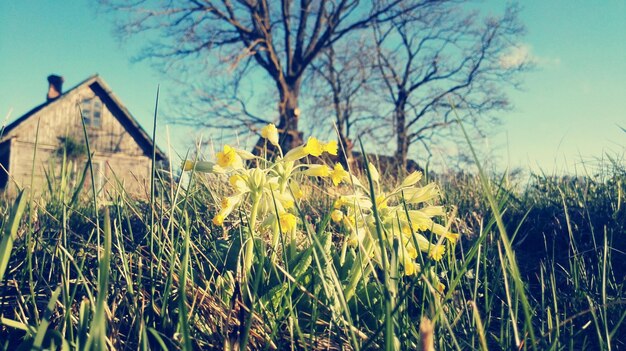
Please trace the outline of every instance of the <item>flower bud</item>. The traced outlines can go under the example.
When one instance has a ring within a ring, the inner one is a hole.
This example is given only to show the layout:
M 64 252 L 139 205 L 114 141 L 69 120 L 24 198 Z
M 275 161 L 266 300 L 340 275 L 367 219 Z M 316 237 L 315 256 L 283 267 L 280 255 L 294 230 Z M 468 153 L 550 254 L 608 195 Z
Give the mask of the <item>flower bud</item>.
M 332 221 L 336 223 L 340 223 L 342 220 L 344 216 L 342 211 L 336 209 L 332 211 L 331 216 Z
M 309 176 L 326 177 L 330 176 L 330 170 L 328 166 L 324 165 L 309 165 L 308 169 L 305 171 L 303 173 Z
M 272 144 L 276 146 L 280 145 L 279 144 L 279 136 L 278 131 L 275 125 L 271 123 L 261 129 L 261 136 L 266 139 Z
M 259 168 L 255 168 L 250 171 L 250 174 L 248 178 L 248 183 L 250 190 L 254 192 L 258 192 L 262 190 L 266 183 L 266 176 L 264 172 L 260 169 Z

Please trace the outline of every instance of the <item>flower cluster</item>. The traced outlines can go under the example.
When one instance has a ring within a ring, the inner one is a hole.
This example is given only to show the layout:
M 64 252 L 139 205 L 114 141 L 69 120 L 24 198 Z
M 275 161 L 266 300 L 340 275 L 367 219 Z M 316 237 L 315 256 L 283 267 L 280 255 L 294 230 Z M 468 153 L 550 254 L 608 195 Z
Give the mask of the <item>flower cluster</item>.
M 421 268 L 417 261 L 420 252 L 430 259 L 437 261 L 443 257 L 448 243 L 454 243 L 459 236 L 434 220 L 446 216 L 444 207 L 432 205 L 433 200 L 439 196 L 438 188 L 432 183 L 423 187 L 417 186 L 422 176 L 419 172 L 411 173 L 395 188 L 387 193 L 382 191 L 379 172 L 369 163 L 369 170 L 373 191 L 339 163 L 333 165 L 305 163 L 304 159 L 310 156 L 318 157 L 324 154 L 337 155 L 338 146 L 336 141 L 322 142 L 311 136 L 304 145 L 295 148 L 284 154 L 280 148 L 278 130 L 272 123 L 261 129 L 261 136 L 277 148 L 279 156 L 270 160 L 254 155 L 249 152 L 227 145 L 217 153 L 215 162 L 200 161 L 196 162 L 185 161 L 183 169 L 227 175 L 230 191 L 222 200 L 213 220 L 213 225 L 222 226 L 230 219 L 248 218 L 246 225 L 250 230 L 250 235 L 265 232 L 271 233 L 271 246 L 276 249 L 280 233 L 286 235 L 288 242 L 294 243 L 299 223 L 299 217 L 295 210 L 295 203 L 302 200 L 305 194 L 295 175 L 326 178 L 336 187 L 346 184 L 342 195 L 337 198 L 330 216 L 332 220 L 347 229 L 347 235 L 344 245 L 353 246 L 375 262 L 381 262 L 381 247 L 397 248 L 398 261 L 405 275 L 415 275 Z M 245 216 L 231 216 L 237 208 L 245 209 Z M 382 246 L 380 240 L 387 241 Z M 252 255 L 251 248 L 248 255 Z
M 283 155 L 279 142 L 278 130 L 272 123 L 261 129 L 261 136 L 278 149 L 280 156 L 272 160 L 267 160 L 244 150 L 227 145 L 217 153 L 215 162 L 203 161 L 194 162 L 186 161 L 183 165 L 183 171 L 194 171 L 228 175 L 229 195 L 222 199 L 219 209 L 213 218 L 213 224 L 222 227 L 237 208 L 249 206 L 247 211 L 248 225 L 252 232 L 272 232 L 272 244 L 278 243 L 278 233 L 288 234 L 292 239 L 299 223 L 294 207 L 295 202 L 305 197 L 302 188 L 296 180 L 295 175 L 330 178 L 335 185 L 347 180 L 348 174 L 339 163 L 331 169 L 328 165 L 298 163 L 308 156 L 318 157 L 325 153 L 337 156 L 338 146 L 336 141 L 322 142 L 313 137 L 309 138 L 306 144 L 293 149 Z
M 347 241 L 348 245 L 356 246 L 365 251 L 374 259 L 381 261 L 378 231 L 382 233 L 382 240 L 386 240 L 393 248 L 393 240 L 397 240 L 399 263 L 403 267 L 405 275 L 412 275 L 420 270 L 420 266 L 417 262 L 418 251 L 425 253 L 427 257 L 435 261 L 441 260 L 446 250 L 446 242 L 454 244 L 460 235 L 450 232 L 447 228 L 433 220 L 436 217 L 444 217 L 446 213 L 443 207 L 432 205 L 432 201 L 439 196 L 438 188 L 433 182 L 421 188 L 417 185 L 423 175 L 419 172 L 415 172 L 409 175 L 395 188 L 387 193 L 381 192 L 380 177 L 374 165 L 369 163 L 369 174 L 377 190 L 372 194 L 369 187 L 364 186 L 354 177 L 355 192 L 350 195 L 345 195 L 336 200 L 331 218 L 337 223 L 341 223 L 349 229 L 350 235 Z M 377 228 L 375 215 L 377 214 L 381 227 Z M 436 238 L 433 243 L 426 236 Z

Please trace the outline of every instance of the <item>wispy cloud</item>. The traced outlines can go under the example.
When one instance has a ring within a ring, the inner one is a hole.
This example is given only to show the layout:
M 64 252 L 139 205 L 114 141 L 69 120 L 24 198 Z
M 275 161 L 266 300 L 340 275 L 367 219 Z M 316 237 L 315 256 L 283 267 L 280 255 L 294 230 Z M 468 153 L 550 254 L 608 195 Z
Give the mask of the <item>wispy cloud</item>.
M 500 57 L 500 63 L 501 67 L 506 68 L 513 68 L 521 66 L 525 64 L 533 63 L 534 59 L 532 54 L 530 46 L 524 44 L 517 46 L 511 47 L 507 52 Z
M 541 66 L 558 66 L 560 63 L 560 58 L 541 57 L 534 54 L 530 45 L 526 44 L 518 44 L 520 45 L 513 46 L 505 53 L 500 58 L 500 65 L 504 68 L 514 68 L 529 64 Z

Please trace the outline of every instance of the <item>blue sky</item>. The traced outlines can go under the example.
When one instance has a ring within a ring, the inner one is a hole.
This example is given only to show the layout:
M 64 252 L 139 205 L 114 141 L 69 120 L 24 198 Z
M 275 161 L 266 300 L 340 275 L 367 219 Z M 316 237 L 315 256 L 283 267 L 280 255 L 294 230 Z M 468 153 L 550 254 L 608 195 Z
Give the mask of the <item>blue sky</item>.
M 506 166 L 539 169 L 549 173 L 582 172 L 583 163 L 602 157 L 603 153 L 624 154 L 626 146 L 626 133 L 617 126 L 626 127 L 626 0 L 589 1 L 575 0 L 558 0 L 546 1 L 532 0 L 523 2 L 521 17 L 528 30 L 521 51 L 534 59 L 538 68 L 525 76 L 523 91 L 512 91 L 510 96 L 516 110 L 501 114 L 502 123 L 485 140 L 475 143 L 485 153 L 490 153 L 501 170 Z M 95 73 L 99 73 L 147 130 L 151 130 L 156 87 L 159 83 L 166 102 L 169 82 L 145 62 L 132 63 L 132 58 L 138 51 L 130 44 L 120 44 L 113 35 L 110 17 L 98 11 L 92 1 L 0 1 L 0 114 L 0 118 L 12 120 L 44 101 L 47 87 L 46 76 L 52 73 L 64 75 L 67 89 Z M 173 147 L 183 154 L 190 138 L 200 133 L 182 127 L 170 126 L 170 133 Z M 493 0 L 481 3 L 480 7 L 487 11 L 497 12 L 503 3 Z M 165 125 L 161 122 L 158 143 L 167 149 Z

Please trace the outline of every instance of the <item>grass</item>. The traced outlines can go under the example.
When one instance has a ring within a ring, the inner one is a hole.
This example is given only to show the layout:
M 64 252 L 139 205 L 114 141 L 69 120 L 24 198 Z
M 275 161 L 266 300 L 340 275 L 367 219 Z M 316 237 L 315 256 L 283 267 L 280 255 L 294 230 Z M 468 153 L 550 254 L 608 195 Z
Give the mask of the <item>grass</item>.
M 0 249 L 0 349 L 211 349 L 398 350 L 421 349 L 430 337 L 436 350 L 497 349 L 541 350 L 626 349 L 625 241 L 626 211 L 625 205 L 626 171 L 623 160 L 609 159 L 593 172 L 578 177 L 558 177 L 536 174 L 528 180 L 512 180 L 508 175 L 428 174 L 425 181 L 435 180 L 442 188 L 441 204 L 456 205 L 456 216 L 446 224 L 463 236 L 438 262 L 419 254 L 420 272 L 411 276 L 403 274 L 399 241 L 380 224 L 384 215 L 373 200 L 374 238 L 356 247 L 346 246 L 347 228 L 329 219 L 335 195 L 328 191 L 328 181 L 300 180 L 309 193 L 307 201 L 296 202 L 297 236 L 277 235 L 274 239 L 256 231 L 248 207 L 243 206 L 223 228 L 211 222 L 225 191 L 217 175 L 192 172 L 192 181 L 186 188 L 157 172 L 148 202 L 131 198 L 121 190 L 111 191 L 109 200 L 98 199 L 94 190 L 79 193 L 88 170 L 73 174 L 64 159 L 59 175 L 50 171 L 48 189 L 41 197 L 29 200 L 24 194 L 3 203 Z M 361 180 L 372 197 L 395 186 L 387 175 L 378 177 L 368 171 Z M 273 198 L 275 213 L 279 202 Z

